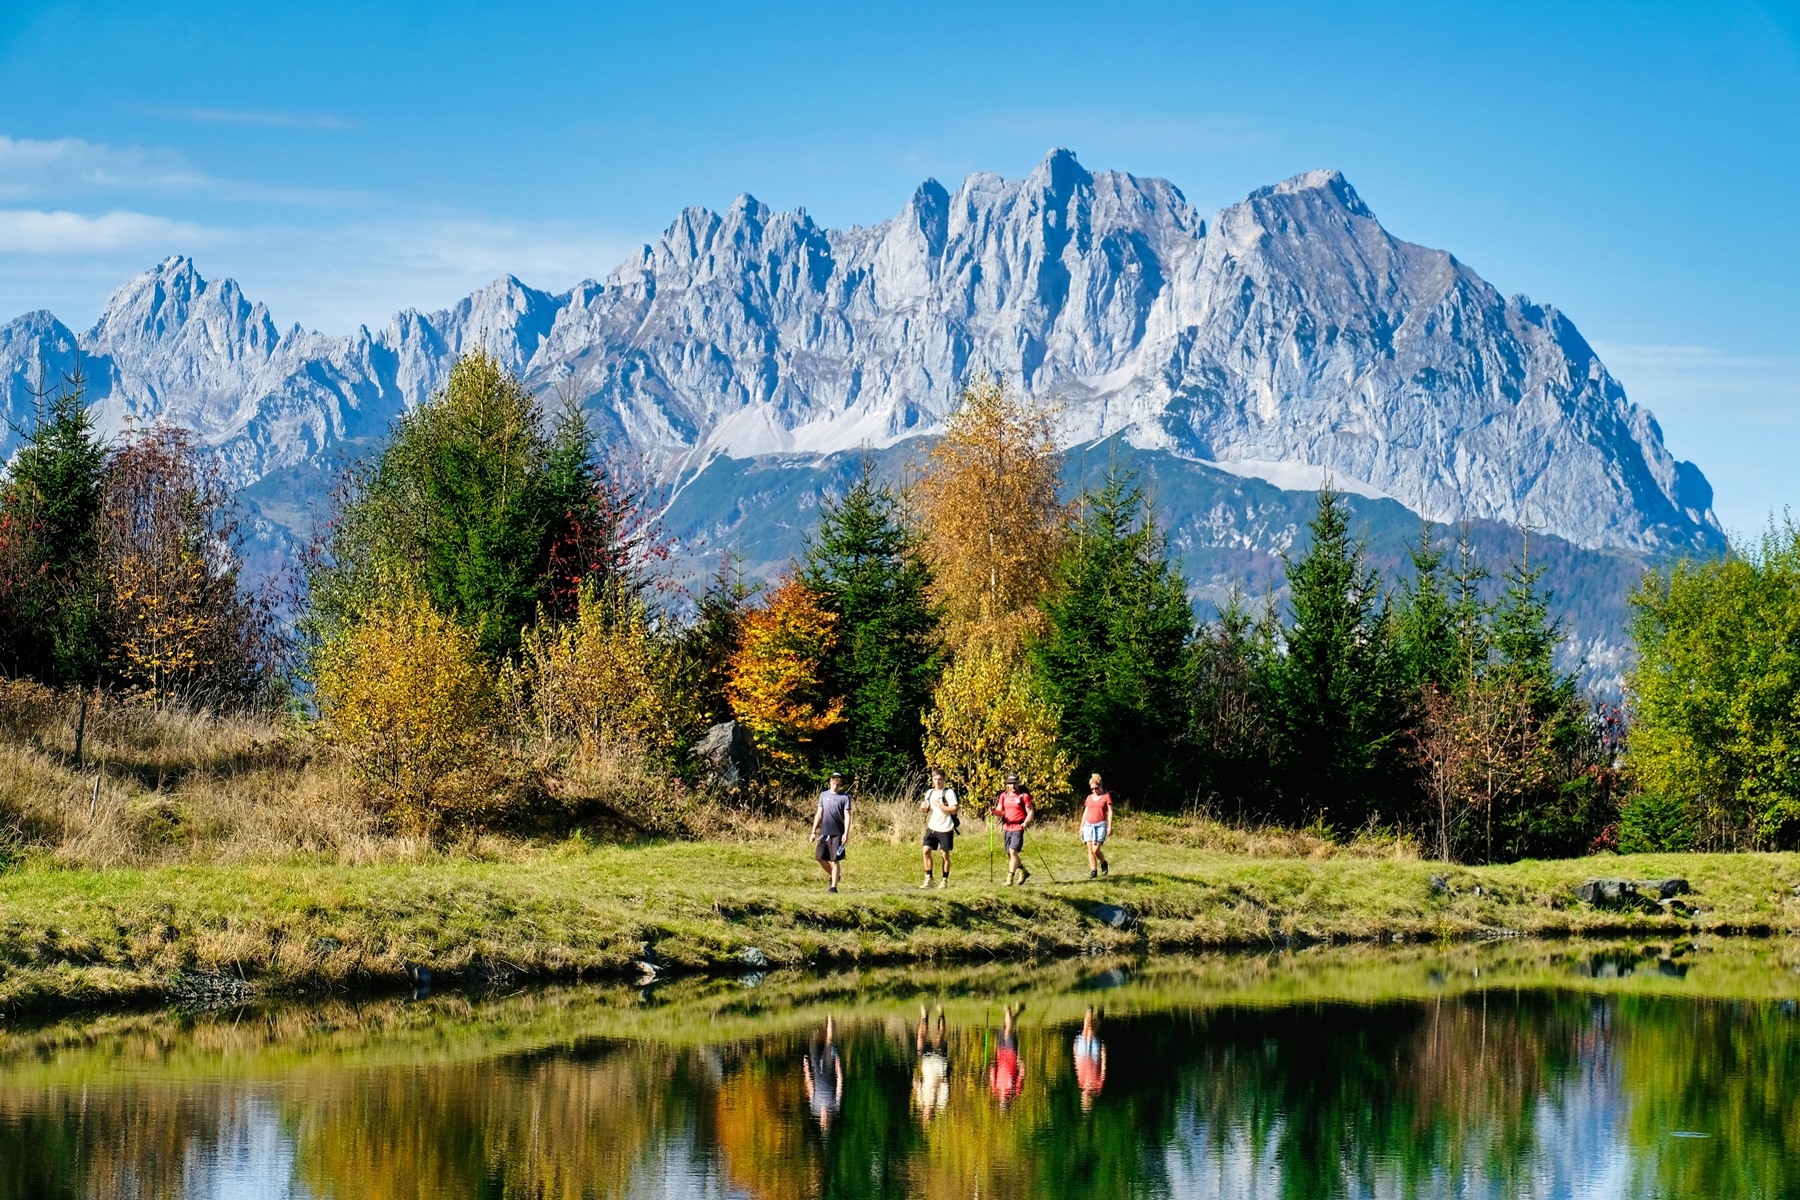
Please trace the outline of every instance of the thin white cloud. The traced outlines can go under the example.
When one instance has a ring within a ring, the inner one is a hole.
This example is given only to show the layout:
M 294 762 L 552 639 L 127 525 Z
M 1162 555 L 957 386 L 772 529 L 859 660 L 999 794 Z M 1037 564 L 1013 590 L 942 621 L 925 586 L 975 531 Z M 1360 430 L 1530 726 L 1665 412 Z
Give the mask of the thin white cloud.
M 0 137 L 0 201 L 55 201 L 106 193 L 149 195 L 200 194 L 211 200 L 265 202 L 315 207 L 352 207 L 371 203 L 374 198 L 363 192 L 261 184 L 216 177 L 192 167 L 180 154 L 166 148 L 109 145 L 78 138 L 40 139 Z
M 137 147 L 116 147 L 72 137 L 46 140 L 0 136 L 0 200 L 25 200 L 60 197 L 106 191 L 165 191 L 198 188 L 210 183 L 206 175 L 191 168 L 180 155 L 168 150 Z
M 174 120 L 207 123 L 347 130 L 357 128 L 356 123 L 334 114 L 260 110 L 240 110 L 205 107 L 175 107 L 132 105 L 127 110 L 137 113 Z
M 139 248 L 177 248 L 204 245 L 217 239 L 217 232 L 198 225 L 151 214 L 128 211 L 112 211 L 95 217 L 68 211 L 0 209 L 0 251 L 38 256 L 55 255 L 85 256 Z

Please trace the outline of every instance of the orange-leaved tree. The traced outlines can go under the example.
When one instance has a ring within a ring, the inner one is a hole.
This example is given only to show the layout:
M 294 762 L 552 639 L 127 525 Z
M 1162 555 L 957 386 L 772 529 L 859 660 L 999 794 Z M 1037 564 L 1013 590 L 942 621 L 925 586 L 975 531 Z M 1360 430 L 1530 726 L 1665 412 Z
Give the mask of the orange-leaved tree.
M 1013 641 L 1039 617 L 1038 603 L 1048 588 L 1065 535 L 1067 513 L 1058 496 L 1060 458 L 1054 446 L 1054 411 L 1015 393 L 1003 382 L 981 376 L 965 388 L 914 490 L 914 507 L 938 599 L 944 604 L 946 638 L 953 651 L 977 636 Z
M 738 649 L 732 658 L 725 694 L 735 717 L 750 731 L 767 762 L 778 775 L 797 780 L 811 765 L 817 737 L 844 720 L 844 698 L 828 695 L 823 680 L 825 659 L 837 642 L 837 615 L 825 608 L 821 594 L 796 577 L 788 577 L 744 617 Z

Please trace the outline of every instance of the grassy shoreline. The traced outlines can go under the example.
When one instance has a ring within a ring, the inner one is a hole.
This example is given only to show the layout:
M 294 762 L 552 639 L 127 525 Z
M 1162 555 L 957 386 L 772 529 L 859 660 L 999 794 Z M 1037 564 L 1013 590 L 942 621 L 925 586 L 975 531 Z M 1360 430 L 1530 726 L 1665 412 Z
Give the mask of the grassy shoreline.
M 853 845 L 843 893 L 827 896 L 802 839 L 547 849 L 505 862 L 444 858 L 388 866 L 307 862 L 78 871 L 33 864 L 0 876 L 0 1013 L 23 1014 L 169 1002 L 205 980 L 237 997 L 332 994 L 406 986 L 423 967 L 438 984 L 639 978 L 650 961 L 663 977 L 785 968 L 1041 961 L 1076 956 L 1142 957 L 1212 949 L 1274 949 L 1306 944 L 1447 941 L 1515 936 L 1542 938 L 1794 933 L 1800 930 L 1800 854 L 1610 856 L 1479 868 L 1344 856 L 1316 859 L 1238 857 L 1151 840 L 1119 844 L 1112 878 L 1090 883 L 1066 832 L 1051 827 L 1035 843 L 1030 885 L 1011 889 L 988 884 L 985 843 L 962 852 L 952 888 L 920 892 L 916 846 L 876 839 Z M 1599 909 L 1575 900 L 1574 886 L 1595 876 L 1629 879 L 1685 877 L 1693 887 L 1691 916 Z M 1095 902 L 1125 906 L 1136 920 L 1117 930 L 1091 914 Z

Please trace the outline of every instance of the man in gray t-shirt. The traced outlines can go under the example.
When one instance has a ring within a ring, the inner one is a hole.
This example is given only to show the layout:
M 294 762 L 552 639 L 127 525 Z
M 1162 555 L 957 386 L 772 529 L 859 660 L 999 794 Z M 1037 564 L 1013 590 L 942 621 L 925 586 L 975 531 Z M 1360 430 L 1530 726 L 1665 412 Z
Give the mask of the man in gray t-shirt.
M 811 835 L 815 843 L 815 859 L 830 881 L 828 890 L 834 893 L 838 891 L 850 821 L 851 796 L 841 790 L 842 775 L 834 772 L 830 777 L 827 789 L 820 794 L 812 824 Z

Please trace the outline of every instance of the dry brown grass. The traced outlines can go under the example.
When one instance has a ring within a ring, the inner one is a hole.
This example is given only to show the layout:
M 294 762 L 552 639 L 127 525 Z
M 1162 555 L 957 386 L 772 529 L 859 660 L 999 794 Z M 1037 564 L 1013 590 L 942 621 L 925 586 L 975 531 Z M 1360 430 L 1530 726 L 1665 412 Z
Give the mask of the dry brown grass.
M 90 703 L 81 763 L 74 760 L 78 697 L 25 683 L 0 681 L 0 824 L 12 830 L 16 849 L 43 855 L 56 864 L 85 867 L 141 866 L 188 861 L 231 863 L 307 856 L 343 861 L 391 861 L 417 856 L 424 847 L 417 840 L 381 835 L 334 765 L 318 758 L 305 735 L 280 716 L 229 714 L 96 697 Z
M 0 863 L 27 857 L 65 866 L 91 868 L 312 861 L 350 865 L 418 862 L 445 857 L 515 862 L 579 832 L 572 845 L 666 839 L 749 843 L 802 837 L 817 794 L 810 788 L 763 788 L 745 796 L 696 791 L 630 745 L 525 744 L 508 751 L 540 797 L 532 824 L 504 834 L 464 832 L 437 839 L 385 826 L 359 795 L 355 778 L 295 720 L 280 714 L 232 714 L 95 697 L 89 708 L 82 764 L 73 761 L 78 697 L 26 682 L 0 680 Z M 1421 857 L 1410 838 L 1372 830 L 1340 843 L 1323 832 L 1230 824 L 1204 815 L 1144 816 L 1121 811 L 1119 829 L 1142 841 L 1221 855 L 1265 859 L 1359 858 L 1410 861 Z M 916 844 L 923 829 L 922 777 L 889 789 L 858 792 L 853 824 L 855 841 L 890 847 Z M 1045 837 L 1073 832 L 1066 817 L 1049 816 L 1039 822 Z M 965 834 L 981 830 L 972 803 L 964 820 Z

